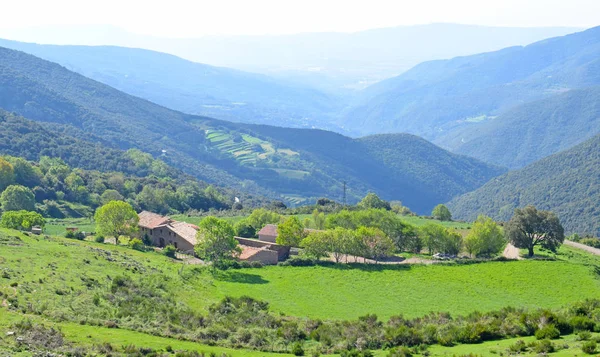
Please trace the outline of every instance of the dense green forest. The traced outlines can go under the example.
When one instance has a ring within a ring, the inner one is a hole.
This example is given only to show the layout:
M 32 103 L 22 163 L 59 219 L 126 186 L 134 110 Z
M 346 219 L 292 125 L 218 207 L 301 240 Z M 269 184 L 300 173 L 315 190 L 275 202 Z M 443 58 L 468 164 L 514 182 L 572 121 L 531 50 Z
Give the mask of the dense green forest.
M 164 213 L 185 212 L 189 210 L 229 209 L 237 196 L 248 207 L 269 203 L 266 199 L 223 188 L 217 188 L 173 168 L 148 154 L 136 149 L 125 151 L 108 148 L 98 143 L 93 143 L 74 138 L 59 132 L 52 131 L 39 124 L 0 110 L 0 153 L 13 166 L 12 175 L 0 189 L 4 190 L 8 184 L 22 185 L 30 189 L 34 195 L 39 211 L 50 217 L 76 216 L 86 216 L 96 207 L 103 202 L 102 196 L 128 200 L 137 210 L 146 209 Z
M 343 127 L 361 128 L 363 133 L 378 133 L 400 131 L 413 133 L 439 144 L 438 138 L 472 121 L 486 121 L 517 105 L 556 94 L 569 89 L 580 88 L 600 84 L 600 76 L 598 71 L 600 47 L 600 26 L 570 35 L 548 39 L 522 47 L 518 46 L 506 48 L 498 51 L 444 60 L 425 62 L 398 76 L 378 83 L 364 90 L 356 105 L 344 115 L 340 123 Z
M 376 137 L 363 141 L 321 130 L 291 129 L 258 125 L 239 124 L 202 117 L 186 115 L 131 96 L 67 70 L 60 66 L 21 52 L 0 48 L 0 107 L 43 123 L 44 128 L 118 149 L 136 148 L 160 158 L 166 163 L 202 180 L 252 194 L 274 198 L 297 204 L 323 196 L 339 200 L 342 198 L 343 182 L 347 182 L 349 202 L 356 201 L 370 191 L 374 191 L 386 199 L 400 200 L 417 212 L 429 212 L 436 204 L 477 187 L 504 171 L 473 159 L 449 154 L 441 149 L 422 140 L 415 140 L 409 136 L 399 136 L 394 140 Z M 234 152 L 233 147 L 242 141 L 252 144 L 252 150 L 259 159 L 250 164 L 242 159 L 247 157 L 248 152 Z M 406 161 L 401 170 L 388 167 L 389 154 L 386 145 L 392 145 L 398 160 Z M 231 138 L 216 142 L 208 135 L 216 131 Z M 421 152 L 422 157 L 407 157 L 408 152 Z M 441 158 L 435 163 L 429 163 L 431 156 Z M 407 148 L 414 146 L 407 152 L 395 148 Z M 440 183 L 447 189 L 439 190 Z M 370 146 L 378 149 L 364 150 Z M 373 143 L 381 138 L 381 144 Z
M 454 216 L 461 219 L 473 219 L 479 214 L 486 214 L 498 220 L 507 220 L 513 215 L 513 210 L 530 204 L 542 209 L 548 209 L 556 212 L 564 226 L 566 231 L 572 233 L 589 233 L 600 236 L 600 212 L 598 205 L 600 198 L 600 187 L 598 180 L 600 173 L 600 135 L 595 137 L 566 151 L 548 157 L 517 171 L 513 171 L 492 180 L 481 188 L 450 201 L 449 206 Z
M 594 87 L 573 90 L 547 98 L 518 106 L 495 118 L 480 122 L 473 122 L 461 129 L 449 132 L 447 136 L 440 138 L 439 142 L 453 151 L 481 159 L 488 162 L 511 168 L 519 168 L 545 157 L 574 146 L 599 133 L 600 133 L 600 87 Z

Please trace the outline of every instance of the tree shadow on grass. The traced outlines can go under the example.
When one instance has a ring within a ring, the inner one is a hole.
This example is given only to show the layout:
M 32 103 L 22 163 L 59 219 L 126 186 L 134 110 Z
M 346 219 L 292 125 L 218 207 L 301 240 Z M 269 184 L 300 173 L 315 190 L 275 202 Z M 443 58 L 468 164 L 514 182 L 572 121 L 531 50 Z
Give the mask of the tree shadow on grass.
M 216 280 L 236 283 L 249 284 L 266 284 L 270 282 L 262 277 L 262 276 L 254 274 L 245 273 L 238 271 L 233 271 L 229 270 L 227 271 L 219 271 L 214 273 L 214 277 Z
M 396 271 L 407 271 L 411 269 L 411 264 L 382 264 L 351 262 L 345 263 L 323 262 L 319 262 L 318 266 L 340 270 L 359 270 L 369 272 Z

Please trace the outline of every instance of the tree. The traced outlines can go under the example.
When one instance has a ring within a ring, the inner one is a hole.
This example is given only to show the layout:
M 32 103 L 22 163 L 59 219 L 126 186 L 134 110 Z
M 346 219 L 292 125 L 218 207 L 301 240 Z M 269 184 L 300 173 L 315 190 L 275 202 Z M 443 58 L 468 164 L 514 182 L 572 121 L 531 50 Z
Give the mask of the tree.
M 501 252 L 506 244 L 506 241 L 503 233 L 499 226 L 489 217 L 482 215 L 480 215 L 474 223 L 472 229 L 465 239 L 464 244 L 466 250 L 473 256 L 492 256 Z
M 234 229 L 227 221 L 213 217 L 207 217 L 200 222 L 198 231 L 196 236 L 198 242 L 195 247 L 196 254 L 201 258 L 212 262 L 214 267 L 219 267 L 225 261 L 230 260 L 242 251 L 238 246 L 238 242 L 234 236 Z
M 436 219 L 443 221 L 449 221 L 453 218 L 450 211 L 446 206 L 442 204 L 438 204 L 433 210 L 432 212 L 432 216 Z
M 13 165 L 6 160 L 0 156 L 0 192 L 1 192 L 14 182 L 15 178 Z
M 366 209 L 382 209 L 389 210 L 391 209 L 390 204 L 386 201 L 385 201 L 380 198 L 374 193 L 368 193 L 358 204 L 359 207 Z
M 16 229 L 30 230 L 34 226 L 44 227 L 46 222 L 42 215 L 36 212 L 33 212 L 21 210 L 22 211 L 8 211 L 3 213 L 0 222 L 0 226 L 5 228 Z
M 27 187 L 32 188 L 41 184 L 42 173 L 40 169 L 24 159 L 19 157 L 4 157 L 13 166 L 14 170 L 14 182 Z M 2 189 L 0 186 L 0 192 Z
M 564 230 L 558 218 L 553 212 L 540 210 L 539 211 L 533 206 L 528 206 L 523 209 L 515 209 L 515 213 L 506 226 L 505 231 L 507 239 L 517 248 L 528 249 L 528 257 L 534 256 L 534 246 L 539 245 L 546 249 L 556 252 L 564 240 Z
M 394 246 L 393 242 L 384 232 L 377 228 L 369 227 L 359 227 L 356 232 L 356 234 L 362 241 L 368 257 L 374 259 L 377 263 L 380 258 L 391 255 L 394 250 Z
M 429 223 L 420 228 L 420 234 L 424 245 L 428 251 L 431 255 L 441 250 L 446 233 L 446 231 L 444 227 L 438 224 L 433 223 Z
M 256 229 L 245 220 L 240 220 L 242 221 L 237 222 L 234 227 L 235 234 L 240 237 L 248 238 L 252 238 L 256 236 Z
M 258 231 L 268 224 L 275 224 L 280 222 L 281 217 L 278 213 L 267 210 L 263 208 L 254 210 L 245 220 L 257 231 Z
M 447 233 L 443 236 L 442 245 L 442 252 L 446 254 L 457 255 L 459 254 L 462 248 L 463 239 L 461 234 L 453 230 L 445 229 L 445 233 Z
M 116 243 L 117 245 L 120 236 L 132 236 L 138 229 L 138 224 L 139 218 L 132 206 L 128 203 L 121 201 L 111 201 L 97 209 L 94 217 L 97 227 L 96 229 L 98 234 L 115 237 Z
M 111 201 L 121 201 L 125 198 L 117 191 L 112 189 L 108 189 L 104 191 L 100 197 L 100 200 L 101 204 L 106 204 Z
M 32 191 L 24 186 L 18 185 L 9 185 L 0 196 L 0 202 L 4 211 L 18 211 L 22 210 L 29 211 L 35 211 L 35 197 Z
M 304 227 L 300 221 L 296 216 L 292 216 L 288 218 L 282 223 L 277 226 L 278 235 L 275 243 L 286 246 L 299 247 L 302 240 L 306 237 L 306 233 Z
M 315 209 L 312 214 L 312 219 L 315 229 L 322 230 L 325 228 L 325 220 L 326 222 L 325 214 Z
M 302 241 L 300 245 L 304 249 L 304 253 L 309 256 L 314 258 L 319 259 L 323 257 L 327 257 L 329 252 L 329 243 L 333 240 L 333 236 L 332 231 L 313 231 L 308 234 L 306 238 Z

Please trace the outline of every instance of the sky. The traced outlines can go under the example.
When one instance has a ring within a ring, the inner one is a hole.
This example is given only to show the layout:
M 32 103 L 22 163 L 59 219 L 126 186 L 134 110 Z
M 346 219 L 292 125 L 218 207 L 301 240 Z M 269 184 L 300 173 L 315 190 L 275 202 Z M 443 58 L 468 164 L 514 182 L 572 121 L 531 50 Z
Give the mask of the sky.
M 29 0 L 11 1 L 3 0 L 0 7 L 3 14 L 0 29 L 10 29 L 54 25 L 112 25 L 134 33 L 164 37 L 195 37 L 207 35 L 239 35 L 288 34 L 304 32 L 352 32 L 374 28 L 445 22 L 494 26 L 529 27 L 548 26 L 591 27 L 600 25 L 600 0 L 359 0 L 170 0 L 166 1 L 148 0 Z

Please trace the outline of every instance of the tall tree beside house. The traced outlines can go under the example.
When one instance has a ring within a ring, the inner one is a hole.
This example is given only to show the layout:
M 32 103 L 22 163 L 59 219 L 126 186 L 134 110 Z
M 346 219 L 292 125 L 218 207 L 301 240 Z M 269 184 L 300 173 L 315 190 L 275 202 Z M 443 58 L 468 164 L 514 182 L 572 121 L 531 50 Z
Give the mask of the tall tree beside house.
M 0 203 L 4 211 L 18 211 L 22 210 L 29 211 L 35 211 L 35 197 L 32 191 L 26 187 L 19 185 L 10 185 L 4 190 L 0 196 Z
M 118 245 L 120 236 L 131 236 L 137 232 L 139 219 L 138 215 L 130 204 L 122 201 L 111 201 L 96 210 L 94 217 L 97 227 L 96 229 L 98 234 L 108 237 L 115 237 L 116 242 Z
M 198 242 L 195 247 L 196 254 L 201 258 L 213 263 L 213 267 L 220 267 L 224 261 L 230 260 L 235 256 L 239 255 L 241 251 L 238 245 L 238 241 L 234 238 L 234 228 L 227 221 L 213 217 L 207 217 L 200 222 L 196 238 Z
M 0 193 L 10 185 L 14 182 L 15 177 L 14 172 L 14 168 L 12 164 L 0 156 Z
M 538 245 L 555 253 L 565 239 L 564 230 L 558 218 L 553 212 L 549 211 L 538 210 L 533 206 L 528 206 L 523 209 L 515 209 L 515 213 L 506 226 L 505 233 L 508 240 L 517 248 L 528 249 L 528 257 L 534 256 L 534 247 Z
M 276 239 L 276 243 L 282 245 L 295 247 L 299 247 L 302 240 L 306 237 L 306 233 L 303 225 L 297 217 L 291 216 L 282 223 L 277 226 L 278 235 Z
M 450 211 L 446 206 L 442 204 L 438 204 L 433 210 L 432 212 L 432 216 L 436 219 L 443 221 L 449 221 L 452 219 L 452 215 Z

